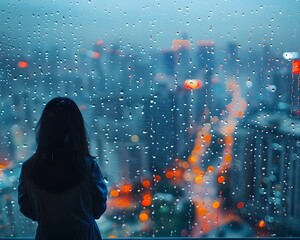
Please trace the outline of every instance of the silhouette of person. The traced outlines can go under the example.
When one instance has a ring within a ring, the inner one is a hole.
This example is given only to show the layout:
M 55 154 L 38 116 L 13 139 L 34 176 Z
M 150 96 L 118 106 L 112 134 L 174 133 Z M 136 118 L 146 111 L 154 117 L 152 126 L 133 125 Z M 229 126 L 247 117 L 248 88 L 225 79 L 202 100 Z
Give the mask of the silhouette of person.
M 107 188 L 99 166 L 94 157 L 90 155 L 88 148 L 86 132 L 82 115 L 79 109 L 74 101 L 68 98 L 62 97 L 58 97 L 49 101 L 46 105 L 37 126 L 37 150 L 28 160 L 23 163 L 19 180 L 18 193 L 18 202 L 20 207 L 20 211 L 27 217 L 38 223 L 35 240 L 88 240 L 101 239 L 101 235 L 95 219 L 99 219 L 106 209 L 107 192 Z

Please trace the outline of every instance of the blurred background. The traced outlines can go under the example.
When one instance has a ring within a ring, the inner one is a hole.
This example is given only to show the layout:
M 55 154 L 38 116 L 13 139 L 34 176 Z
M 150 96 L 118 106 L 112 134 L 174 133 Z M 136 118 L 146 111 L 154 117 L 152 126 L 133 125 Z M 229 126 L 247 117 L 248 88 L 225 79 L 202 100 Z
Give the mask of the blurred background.
M 1 0 L 0 7 L 1 34 L 0 43 L 0 237 L 31 237 L 35 235 L 36 224 L 20 214 L 17 202 L 17 188 L 21 165 L 35 152 L 35 127 L 45 105 L 50 99 L 59 96 L 67 96 L 76 101 L 84 117 L 89 136 L 89 147 L 101 167 L 109 189 L 108 210 L 97 222 L 104 237 L 299 237 L 300 209 L 300 36 L 300 2 L 296 0 L 261 1 L 215 0 L 208 1 L 164 0 L 143 1 L 95 0 L 44 1 L 22 0 L 15 1 Z

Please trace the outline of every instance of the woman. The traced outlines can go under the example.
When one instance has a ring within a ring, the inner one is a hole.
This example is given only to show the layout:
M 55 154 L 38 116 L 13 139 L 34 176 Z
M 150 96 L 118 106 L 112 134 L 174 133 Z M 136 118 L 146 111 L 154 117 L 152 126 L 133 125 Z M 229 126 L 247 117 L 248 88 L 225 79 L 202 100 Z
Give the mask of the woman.
M 35 154 L 23 164 L 20 176 L 18 189 L 20 210 L 26 217 L 38 222 L 36 235 L 36 239 L 51 240 L 70 240 L 101 239 L 100 231 L 95 221 L 103 214 L 106 209 L 107 189 L 99 167 L 94 158 L 89 153 L 86 134 L 82 115 L 79 109 L 73 100 L 64 97 L 57 97 L 48 102 L 43 112 L 40 120 L 37 126 L 37 149 Z

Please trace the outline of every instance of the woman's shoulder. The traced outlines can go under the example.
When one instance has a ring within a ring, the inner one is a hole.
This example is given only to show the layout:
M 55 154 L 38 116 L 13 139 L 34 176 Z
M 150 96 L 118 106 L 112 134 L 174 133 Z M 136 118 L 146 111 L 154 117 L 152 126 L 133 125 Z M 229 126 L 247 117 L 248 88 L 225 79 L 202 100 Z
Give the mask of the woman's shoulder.
M 97 157 L 91 156 L 86 156 L 85 158 L 86 164 L 88 168 L 94 166 L 94 165 L 98 164 L 97 161 Z

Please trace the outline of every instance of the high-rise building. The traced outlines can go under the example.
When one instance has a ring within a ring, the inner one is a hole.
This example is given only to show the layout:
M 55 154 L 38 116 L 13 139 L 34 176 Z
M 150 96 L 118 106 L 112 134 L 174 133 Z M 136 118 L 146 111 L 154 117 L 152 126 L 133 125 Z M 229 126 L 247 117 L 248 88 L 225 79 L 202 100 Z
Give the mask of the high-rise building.
M 169 90 L 167 86 L 159 83 L 153 97 L 151 97 L 145 105 L 145 116 L 147 136 L 148 138 L 147 140 L 149 148 L 149 157 L 153 168 L 159 172 L 165 170 L 168 165 L 172 162 L 175 152 L 175 147 L 178 137 L 175 132 L 176 126 L 176 111 L 174 107 L 174 94 Z
M 249 118 L 247 122 L 248 128 L 238 133 L 236 137 L 235 155 L 230 172 L 231 179 L 230 192 L 236 193 L 231 197 L 235 203 L 241 202 L 244 207 L 240 208 L 241 213 L 252 220 L 259 220 L 263 219 L 268 225 L 270 231 L 280 235 L 286 233 L 280 233 L 281 229 L 286 229 L 283 231 L 299 231 L 296 222 L 300 222 L 300 208 L 299 204 L 300 194 L 300 166 L 298 163 L 299 159 L 300 133 L 300 123 L 298 119 L 293 119 L 282 113 L 273 113 L 261 112 Z

